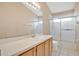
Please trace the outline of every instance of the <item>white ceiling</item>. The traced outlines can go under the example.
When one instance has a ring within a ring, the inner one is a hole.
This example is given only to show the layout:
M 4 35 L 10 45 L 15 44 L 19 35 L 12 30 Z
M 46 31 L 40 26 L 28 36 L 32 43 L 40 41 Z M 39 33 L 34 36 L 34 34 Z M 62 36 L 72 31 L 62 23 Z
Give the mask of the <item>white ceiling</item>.
M 52 13 L 57 13 L 62 12 L 73 9 L 75 5 L 75 2 L 47 2 L 47 4 L 49 8 Z

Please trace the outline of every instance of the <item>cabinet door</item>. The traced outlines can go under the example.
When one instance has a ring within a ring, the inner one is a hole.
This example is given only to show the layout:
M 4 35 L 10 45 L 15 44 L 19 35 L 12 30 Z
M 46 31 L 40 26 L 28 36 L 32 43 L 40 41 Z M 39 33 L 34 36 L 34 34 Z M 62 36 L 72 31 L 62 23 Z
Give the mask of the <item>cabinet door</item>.
M 34 54 L 35 57 L 37 53 L 37 52 L 36 48 L 37 49 L 35 46 L 33 52 Z
M 33 56 L 34 55 L 33 50 L 35 49 L 30 49 L 32 50 L 27 51 L 20 56 Z
M 52 54 L 53 50 L 52 39 L 51 37 L 50 42 L 50 57 Z
M 50 54 L 50 40 L 47 40 L 45 43 L 45 56 L 49 56 Z
M 39 45 L 37 47 L 37 56 L 44 56 L 44 43 L 43 43 Z

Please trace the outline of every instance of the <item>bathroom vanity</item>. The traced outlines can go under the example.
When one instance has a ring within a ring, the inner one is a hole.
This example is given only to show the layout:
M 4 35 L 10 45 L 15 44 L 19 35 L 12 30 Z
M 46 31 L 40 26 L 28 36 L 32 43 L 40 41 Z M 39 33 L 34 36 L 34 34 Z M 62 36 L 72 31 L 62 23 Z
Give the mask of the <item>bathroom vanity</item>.
M 52 36 L 49 35 L 37 35 L 33 37 L 26 37 L 25 35 L 24 37 L 23 36 L 19 38 L 19 37 L 18 38 L 14 38 L 15 40 L 9 42 L 8 41 L 4 41 L 8 43 L 5 43 L 2 41 L 2 43 L 0 43 L 0 49 L 1 49 L 1 56 L 51 56 L 52 55 L 52 46 L 53 44 L 52 44 Z M 12 38 L 13 39 L 13 38 Z M 6 39 L 5 40 L 6 40 Z M 18 40 L 17 39 L 18 39 Z M 0 41 L 1 42 L 1 41 Z

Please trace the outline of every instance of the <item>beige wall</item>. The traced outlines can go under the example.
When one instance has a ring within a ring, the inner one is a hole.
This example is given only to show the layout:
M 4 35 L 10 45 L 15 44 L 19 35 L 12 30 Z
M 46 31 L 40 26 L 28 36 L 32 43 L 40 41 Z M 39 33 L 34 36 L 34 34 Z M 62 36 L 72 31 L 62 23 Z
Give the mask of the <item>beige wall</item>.
M 43 34 L 49 34 L 49 20 L 48 19 L 51 14 L 50 10 L 48 8 L 47 4 L 43 2 L 42 3 L 38 3 L 40 4 L 43 15 Z
M 76 24 L 76 49 L 78 53 L 79 51 L 79 24 Z M 74 12 L 75 16 L 79 15 L 79 3 L 76 2 L 75 9 L 75 14 Z M 77 17 L 76 20 L 76 22 L 79 22 L 79 17 Z
M 31 34 L 32 32 L 33 27 L 32 26 L 32 21 L 35 15 L 28 9 L 23 5 L 20 3 L 0 3 L 0 38 L 9 37 L 11 37 L 20 35 Z
M 79 24 L 76 24 L 76 41 L 79 41 Z M 76 3 L 75 8 L 75 15 L 79 15 L 79 3 Z M 77 16 L 76 21 L 79 22 L 79 17 L 78 18 Z

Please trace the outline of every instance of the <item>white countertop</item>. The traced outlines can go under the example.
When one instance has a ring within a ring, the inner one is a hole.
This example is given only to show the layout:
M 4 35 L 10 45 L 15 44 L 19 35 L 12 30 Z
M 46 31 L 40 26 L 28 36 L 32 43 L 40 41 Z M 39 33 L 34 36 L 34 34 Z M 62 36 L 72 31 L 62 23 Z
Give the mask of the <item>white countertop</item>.
M 16 39 L 16 40 L 14 40 L 14 41 L 12 40 L 12 41 L 7 42 L 9 39 L 7 41 L 5 41 L 6 39 L 4 39 L 4 40 L 2 39 L 0 42 L 1 56 L 11 56 L 11 55 L 17 55 L 17 53 L 19 53 L 20 51 L 23 51 L 23 50 L 28 50 L 34 47 L 35 46 L 45 41 L 53 36 L 48 35 L 39 35 L 34 37 L 34 38 L 30 37 L 28 39 L 27 37 L 23 36 L 17 39 L 16 37 L 14 39 Z M 5 41 L 5 44 L 4 41 Z M 11 40 L 11 39 L 10 40 Z M 3 40 L 3 41 L 2 40 Z M 2 41 L 2 42 L 1 42 Z M 7 43 L 6 42 L 7 42 Z

